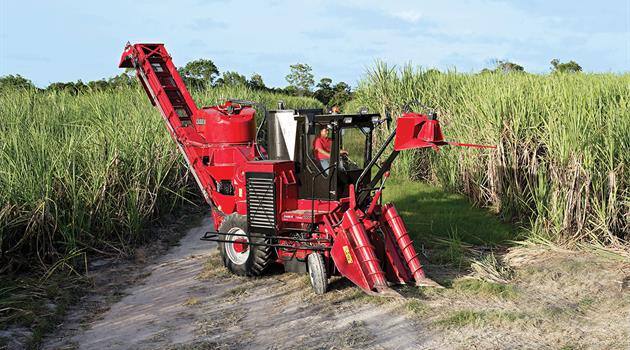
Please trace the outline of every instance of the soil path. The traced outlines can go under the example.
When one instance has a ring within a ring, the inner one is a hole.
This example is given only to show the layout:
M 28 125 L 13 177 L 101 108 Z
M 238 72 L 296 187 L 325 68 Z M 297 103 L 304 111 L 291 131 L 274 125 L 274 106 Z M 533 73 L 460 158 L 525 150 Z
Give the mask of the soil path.
M 485 258 L 473 261 L 469 275 L 447 277 L 453 269 L 426 264 L 427 271 L 444 275 L 439 279 L 450 282 L 449 288 L 436 290 L 408 287 L 399 289 L 407 298 L 394 300 L 367 296 L 344 279 L 333 279 L 326 295 L 314 295 L 307 276 L 276 271 L 259 278 L 244 278 L 232 275 L 222 265 L 215 244 L 198 240 L 211 226 L 210 219 L 203 219 L 199 225 L 187 231 L 176 247 L 144 257 L 140 253 L 140 263 L 104 263 L 93 272 L 94 290 L 69 312 L 64 323 L 43 344 L 42 349 L 512 349 L 569 348 L 630 349 L 630 263 L 601 257 L 593 253 L 547 249 L 543 247 L 517 248 L 500 257 L 501 263 Z M 509 284 L 488 283 L 486 279 L 509 278 Z M 179 237 L 176 231 L 167 237 Z
M 332 284 L 330 292 L 322 297 L 312 294 L 307 276 L 280 273 L 254 279 L 241 278 L 228 274 L 219 261 L 215 244 L 199 241 L 200 236 L 211 228 L 211 221 L 205 218 L 200 225 L 189 230 L 176 247 L 144 268 L 141 279 L 121 292 L 122 298 L 90 321 L 72 322 L 68 321 L 56 335 L 45 342 L 43 349 L 203 349 L 262 348 L 267 349 L 320 348 L 403 349 L 429 347 L 431 338 L 399 312 L 400 303 L 389 303 L 380 307 L 355 301 L 362 295 L 342 280 Z M 70 314 L 69 320 L 79 318 Z

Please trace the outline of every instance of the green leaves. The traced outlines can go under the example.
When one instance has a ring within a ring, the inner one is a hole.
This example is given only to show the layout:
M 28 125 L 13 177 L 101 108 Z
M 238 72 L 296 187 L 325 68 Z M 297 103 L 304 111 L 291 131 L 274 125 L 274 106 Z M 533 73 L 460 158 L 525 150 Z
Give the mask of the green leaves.
M 12 266 L 9 262 L 27 263 L 38 257 L 46 264 L 52 264 L 80 249 L 117 250 L 124 252 L 132 245 L 146 238 L 146 227 L 148 223 L 176 210 L 198 198 L 196 185 L 190 185 L 185 165 L 158 112 L 149 102 L 144 91 L 137 85 L 113 90 L 87 90 L 77 96 L 69 91 L 10 90 L 7 94 L 0 94 L 0 270 Z M 316 100 L 253 90 L 243 86 L 194 90 L 193 95 L 200 105 L 211 105 L 226 97 L 231 97 L 259 101 L 272 109 L 280 99 L 290 108 L 321 106 Z
M 504 218 L 531 225 L 537 232 L 544 231 L 547 236 L 556 241 L 597 240 L 613 244 L 620 238 L 629 239 L 630 183 L 628 173 L 630 156 L 630 74 L 561 74 L 539 75 L 525 73 L 513 74 L 464 74 L 451 71 L 439 72 L 406 65 L 400 68 L 377 61 L 359 85 L 353 105 L 367 106 L 374 111 L 391 111 L 394 117 L 399 117 L 403 103 L 416 99 L 438 111 L 447 140 L 498 145 L 495 151 L 482 151 L 459 149 L 444 149 L 438 154 L 431 152 L 416 152 L 401 156 L 394 170 L 411 178 L 422 178 L 434 181 L 449 189 L 465 193 L 476 203 L 498 208 Z
M 298 63 L 290 66 L 290 73 L 285 77 L 288 83 L 300 93 L 300 95 L 305 95 L 310 91 L 314 84 L 314 76 L 312 72 L 312 68 L 308 64 Z

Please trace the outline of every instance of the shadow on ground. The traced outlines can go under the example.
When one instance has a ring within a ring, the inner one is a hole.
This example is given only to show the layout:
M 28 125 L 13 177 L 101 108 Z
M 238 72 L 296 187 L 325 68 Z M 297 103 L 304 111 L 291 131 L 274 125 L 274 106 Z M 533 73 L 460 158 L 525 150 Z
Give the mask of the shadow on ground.
M 385 199 L 394 203 L 403 217 L 415 241 L 428 245 L 433 241 L 442 239 L 459 240 L 464 244 L 493 246 L 503 244 L 508 244 L 510 240 L 514 240 L 519 238 L 520 231 L 511 225 L 500 221 L 499 217 L 486 209 L 474 207 L 464 196 L 445 192 L 437 187 L 422 183 L 397 180 L 392 182 L 385 191 Z
M 474 207 L 467 198 L 461 195 L 445 192 L 437 187 L 424 183 L 395 179 L 388 184 L 384 195 L 385 201 L 394 203 L 405 222 L 416 247 L 420 251 L 427 275 L 444 285 L 450 286 L 454 280 L 469 272 L 472 259 L 476 259 L 488 254 L 503 254 L 522 234 L 522 230 L 501 221 L 498 216 L 487 209 Z

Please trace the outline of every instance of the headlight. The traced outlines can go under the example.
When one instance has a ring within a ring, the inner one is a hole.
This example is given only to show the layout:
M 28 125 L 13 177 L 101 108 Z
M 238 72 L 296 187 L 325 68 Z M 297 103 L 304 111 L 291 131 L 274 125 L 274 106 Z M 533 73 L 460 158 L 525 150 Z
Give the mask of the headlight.
M 345 124 L 349 124 L 352 123 L 352 117 L 345 117 L 344 119 L 343 117 L 343 121 Z
M 372 122 L 375 123 L 379 122 L 380 118 L 380 116 L 372 116 L 371 119 Z

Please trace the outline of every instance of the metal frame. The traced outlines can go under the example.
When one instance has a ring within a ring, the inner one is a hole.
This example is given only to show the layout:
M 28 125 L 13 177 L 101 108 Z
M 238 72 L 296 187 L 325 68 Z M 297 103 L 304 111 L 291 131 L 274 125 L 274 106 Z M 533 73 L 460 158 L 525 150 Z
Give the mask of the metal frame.
M 326 239 L 306 239 L 283 236 L 267 235 L 244 234 L 217 232 L 208 231 L 201 238 L 200 240 L 227 243 L 233 243 L 233 240 L 219 239 L 220 235 L 238 237 L 246 237 L 250 239 L 250 242 L 246 243 L 247 245 L 258 246 L 265 246 L 277 248 L 301 250 L 327 251 L 331 249 L 331 241 Z M 282 240 L 303 243 L 309 243 L 307 242 L 330 244 L 327 246 L 322 245 L 316 246 L 308 245 L 296 246 L 270 243 L 256 243 L 251 241 L 252 238 L 257 238 L 273 240 Z

